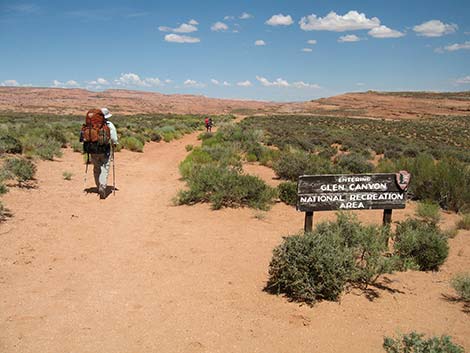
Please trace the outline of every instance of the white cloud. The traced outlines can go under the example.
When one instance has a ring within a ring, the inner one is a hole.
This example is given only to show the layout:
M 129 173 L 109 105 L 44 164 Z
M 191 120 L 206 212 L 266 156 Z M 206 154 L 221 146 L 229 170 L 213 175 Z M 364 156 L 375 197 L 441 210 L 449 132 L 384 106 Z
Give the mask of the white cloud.
M 304 81 L 299 81 L 291 83 L 281 78 L 279 78 L 274 81 L 270 81 L 264 77 L 256 76 L 256 78 L 263 86 L 267 87 L 271 87 L 286 88 L 290 87 L 303 89 L 304 88 L 313 88 L 317 89 L 321 87 L 320 86 L 316 84 L 312 84 L 303 82 Z
M 184 86 L 188 87 L 201 88 L 206 86 L 206 85 L 197 81 L 190 79 L 186 79 L 188 80 L 184 81 Z
M 360 13 L 356 11 L 350 11 L 342 16 L 332 11 L 324 17 L 318 17 L 314 14 L 302 18 L 299 23 L 301 29 L 305 31 L 320 30 L 333 31 L 340 32 L 353 30 L 370 29 L 380 26 L 380 20 L 376 17 L 369 19 L 364 13 Z
M 405 36 L 405 33 L 403 33 L 399 31 L 388 28 L 387 26 L 382 25 L 380 26 L 372 29 L 367 33 L 371 36 L 375 38 L 397 38 Z
M 311 45 L 313 45 L 317 44 L 317 40 L 308 40 L 307 43 Z
M 193 19 L 188 22 L 190 23 L 184 23 L 179 26 L 180 27 L 173 28 L 164 26 L 160 26 L 158 29 L 163 32 L 187 33 L 190 33 L 198 31 L 198 28 L 195 26 L 199 23 L 195 20 Z
M 465 43 L 459 44 L 457 43 L 450 45 L 444 47 L 444 50 L 449 51 L 466 50 L 470 50 L 470 41 L 466 41 Z
M 470 84 L 470 76 L 467 76 L 460 78 L 455 81 L 458 84 Z
M 239 16 L 239 20 L 240 19 L 244 20 L 253 18 L 253 15 L 250 14 L 246 12 L 244 12 Z
M 1 81 L 0 86 L 6 87 L 4 86 L 20 86 L 20 84 L 15 80 L 6 80 L 2 82 Z
M 223 86 L 231 86 L 231 84 L 229 82 L 225 81 L 223 82 Z
M 256 40 L 255 42 L 255 46 L 265 46 L 266 44 L 267 43 L 263 40 Z
M 415 26 L 414 25 L 413 29 L 419 36 L 432 37 L 440 37 L 444 35 L 454 33 L 459 27 L 455 24 L 446 24 L 438 20 L 431 20 Z
M 119 86 L 128 86 L 149 87 L 156 87 L 161 86 L 163 85 L 162 81 L 158 78 L 149 78 L 141 79 L 140 76 L 134 73 L 124 73 L 126 74 L 121 74 L 121 75 L 118 79 L 114 80 L 114 83 Z
M 109 85 L 109 83 L 106 79 L 102 78 L 97 78 L 96 83 L 100 85 Z
M 306 83 L 302 81 L 300 81 L 292 83 L 292 87 L 303 89 L 304 88 L 320 89 L 321 87 L 317 84 Z
M 165 35 L 164 40 L 168 42 L 177 43 L 199 43 L 200 41 L 200 39 L 198 38 L 184 35 L 172 34 L 174 33 Z
M 355 84 L 358 86 L 363 86 L 366 84 L 362 82 L 359 82 Z
M 79 87 L 80 85 L 77 81 L 73 80 L 69 80 L 65 82 L 62 82 L 58 80 L 53 80 L 53 86 L 56 87 Z
M 287 26 L 291 25 L 293 22 L 293 20 L 291 16 L 289 15 L 285 16 L 282 14 L 277 14 L 279 15 L 274 15 L 269 19 L 265 22 L 265 24 L 273 26 L 281 26 L 279 25 Z
M 220 86 L 220 82 L 219 81 L 215 79 L 211 79 L 211 83 L 218 86 L 219 84 Z
M 233 20 L 236 18 L 233 16 L 226 16 L 225 15 L 224 20 L 229 21 Z
M 211 30 L 214 31 L 218 32 L 219 31 L 224 31 L 228 30 L 228 25 L 222 22 L 218 21 L 211 26 Z
M 172 83 L 172 80 L 168 79 L 165 79 L 164 82 L 165 84 L 169 84 Z
M 240 82 L 239 83 L 238 81 L 237 86 L 244 87 L 248 87 L 252 86 L 252 83 L 248 80 Z
M 347 42 L 356 42 L 362 40 L 359 37 L 353 34 L 352 35 L 350 34 L 351 35 L 347 35 L 341 36 L 339 37 L 338 42 L 342 43 Z
M 302 48 L 301 51 L 304 52 L 311 52 L 314 51 L 310 48 Z

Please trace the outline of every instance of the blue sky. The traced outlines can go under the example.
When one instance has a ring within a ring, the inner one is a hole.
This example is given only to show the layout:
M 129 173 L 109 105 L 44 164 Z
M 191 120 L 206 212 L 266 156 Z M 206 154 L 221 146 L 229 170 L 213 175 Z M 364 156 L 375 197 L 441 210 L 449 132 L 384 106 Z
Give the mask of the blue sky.
M 165 93 L 180 93 L 199 94 L 214 97 L 288 101 L 305 100 L 352 91 L 377 90 L 419 90 L 452 91 L 470 89 L 470 1 L 415 1 L 411 0 L 327 1 L 274 0 L 208 1 L 39 1 L 28 2 L 0 0 L 0 86 L 78 87 L 96 90 L 112 88 L 135 89 Z

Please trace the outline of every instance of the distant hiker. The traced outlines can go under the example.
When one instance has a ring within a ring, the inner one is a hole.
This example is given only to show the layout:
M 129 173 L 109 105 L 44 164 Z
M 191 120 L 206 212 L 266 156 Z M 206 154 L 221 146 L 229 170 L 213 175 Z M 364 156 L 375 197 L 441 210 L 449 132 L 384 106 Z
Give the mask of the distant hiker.
M 105 199 L 107 195 L 107 182 L 110 165 L 114 158 L 114 149 L 118 142 L 117 131 L 113 123 L 108 120 L 112 115 L 106 107 L 101 109 L 94 109 L 87 112 L 86 121 L 81 130 L 80 139 L 84 144 L 84 152 L 87 153 L 87 169 L 90 159 L 94 167 L 94 178 L 100 199 Z
M 212 119 L 210 117 L 206 117 L 205 120 L 206 131 L 209 132 L 211 132 L 212 124 Z

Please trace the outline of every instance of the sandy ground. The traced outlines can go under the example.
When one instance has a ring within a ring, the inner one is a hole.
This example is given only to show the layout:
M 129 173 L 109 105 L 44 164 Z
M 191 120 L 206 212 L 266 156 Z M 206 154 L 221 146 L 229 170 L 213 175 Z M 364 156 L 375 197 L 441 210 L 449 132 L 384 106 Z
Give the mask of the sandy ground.
M 13 189 L 2 199 L 15 216 L 0 225 L 0 353 L 125 352 L 382 352 L 382 336 L 415 330 L 434 335 L 448 334 L 470 351 L 470 318 L 462 303 L 446 299 L 455 295 L 448 282 L 455 273 L 470 269 L 470 232 L 461 231 L 451 242 L 450 257 L 438 273 L 407 272 L 384 276 L 382 281 L 390 290 L 376 290 L 377 298 L 371 300 L 362 292 L 345 293 L 340 302 L 323 302 L 312 307 L 289 302 L 285 298 L 264 292 L 272 249 L 281 242 L 283 236 L 299 231 L 303 225 L 303 215 L 282 204 L 276 204 L 269 213 L 243 209 L 211 211 L 208 205 L 172 207 L 172 199 L 183 184 L 179 179 L 178 164 L 186 155 L 185 144 L 198 144 L 195 133 L 173 143 L 148 144 L 142 154 L 123 151 L 117 155 L 116 172 L 118 192 L 105 200 L 99 200 L 95 194 L 84 194 L 82 156 L 67 150 L 61 160 L 39 163 L 36 189 Z M 380 210 L 358 213 L 364 222 L 379 223 L 382 216 Z M 271 170 L 251 165 L 247 169 L 275 183 Z M 413 213 L 413 204 L 405 210 L 393 212 L 395 221 Z M 445 214 L 443 225 L 450 228 L 458 219 L 456 215 Z M 325 212 L 316 214 L 317 220 L 333 219 L 333 213 Z M 62 174 L 66 170 L 74 174 L 71 181 L 64 180 Z M 92 186 L 91 173 L 86 186 Z

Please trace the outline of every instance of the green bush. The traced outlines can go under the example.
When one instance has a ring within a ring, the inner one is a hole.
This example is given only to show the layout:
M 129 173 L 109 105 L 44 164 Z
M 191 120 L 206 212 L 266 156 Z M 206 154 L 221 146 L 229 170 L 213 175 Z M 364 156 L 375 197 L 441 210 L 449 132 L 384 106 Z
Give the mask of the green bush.
M 462 273 L 457 275 L 452 279 L 451 284 L 462 300 L 466 301 L 470 301 L 470 273 Z
M 23 158 L 7 158 L 4 163 L 2 170 L 2 174 L 5 179 L 16 179 L 20 184 L 26 181 L 31 180 L 34 178 L 36 171 L 36 165 L 31 161 L 27 159 Z
M 74 153 L 75 152 L 82 153 L 83 151 L 83 145 L 82 143 L 78 141 L 75 141 L 71 143 L 71 147 Z
M 433 223 L 438 223 L 441 217 L 439 205 L 433 202 L 425 201 L 421 201 L 423 202 L 419 202 L 417 206 L 416 215 L 426 221 Z
M 8 192 L 8 188 L 7 187 L 3 182 L 3 177 L 4 176 L 0 175 L 0 195 L 2 195 Z
M 437 270 L 443 264 L 447 257 L 449 252 L 448 239 L 439 229 L 435 224 L 425 222 L 415 219 L 408 219 L 408 220 L 398 223 L 395 235 L 395 242 L 394 244 L 395 252 L 401 260 L 404 268 L 416 265 L 420 271 Z
M 367 161 L 366 157 L 360 154 L 354 153 L 346 154 L 340 156 L 336 161 L 339 167 L 344 170 L 351 173 L 368 173 L 372 172 L 373 168 L 374 168 L 372 164 Z
M 194 146 L 191 144 L 189 144 L 185 146 L 186 151 L 189 152 L 193 150 Z
M 269 268 L 269 278 L 266 289 L 275 294 L 283 293 L 293 300 L 306 302 L 311 304 L 318 300 L 337 300 L 347 283 L 366 286 L 374 282 L 380 274 L 393 270 L 394 260 L 383 255 L 386 249 L 386 244 L 385 240 L 389 230 L 371 226 L 363 226 L 358 222 L 356 217 L 345 214 L 339 214 L 336 222 L 320 223 L 313 232 L 284 238 L 283 242 L 273 250 L 273 256 Z
M 278 191 L 280 200 L 285 203 L 289 205 L 295 206 L 297 203 L 297 184 L 293 182 L 287 181 L 289 182 L 283 182 L 278 185 Z
M 128 150 L 135 152 L 143 152 L 144 144 L 142 141 L 137 138 L 133 136 L 128 136 L 130 137 L 125 137 L 121 139 L 120 143 L 122 147 Z
M 462 353 L 465 351 L 461 346 L 454 344 L 449 336 L 434 337 L 427 339 L 424 338 L 424 334 L 413 332 L 406 335 L 403 335 L 395 339 L 388 337 L 384 337 L 383 347 L 387 353 Z
M 45 140 L 43 137 L 37 136 L 26 136 L 23 141 L 23 151 L 26 156 L 31 157 L 37 156 L 44 160 L 52 160 L 56 157 L 61 157 L 62 155 L 61 147 L 62 143 L 53 139 L 49 140 Z
M 21 141 L 14 137 L 9 135 L 4 135 L 6 136 L 0 136 L 0 154 L 7 153 L 15 154 L 19 154 L 22 153 L 22 146 Z
M 256 162 L 257 160 L 257 158 L 255 154 L 251 153 L 250 153 L 246 155 L 246 161 L 249 162 Z
M 192 204 L 200 202 L 210 202 L 213 209 L 219 209 L 223 207 L 233 207 L 246 206 L 259 209 L 268 209 L 274 197 L 276 196 L 275 189 L 268 186 L 262 180 L 257 177 L 248 175 L 240 175 L 237 171 L 210 164 L 204 165 L 196 165 L 188 175 L 187 179 L 188 190 L 183 190 L 178 193 L 177 200 L 178 204 Z
M 273 168 L 277 175 L 281 178 L 293 181 L 297 181 L 298 177 L 301 175 L 330 174 L 340 171 L 339 169 L 333 166 L 330 160 L 320 157 L 320 156 L 300 151 L 282 151 L 277 161 L 274 161 Z
M 65 172 L 64 170 L 63 175 L 64 180 L 66 180 L 70 181 L 72 179 L 73 173 L 66 171 Z
M 465 213 L 467 214 L 462 214 L 461 218 L 458 223 L 457 225 L 458 229 L 461 229 L 470 230 L 470 213 Z

